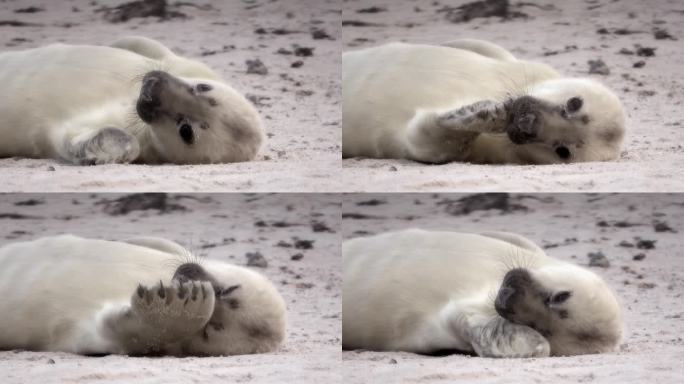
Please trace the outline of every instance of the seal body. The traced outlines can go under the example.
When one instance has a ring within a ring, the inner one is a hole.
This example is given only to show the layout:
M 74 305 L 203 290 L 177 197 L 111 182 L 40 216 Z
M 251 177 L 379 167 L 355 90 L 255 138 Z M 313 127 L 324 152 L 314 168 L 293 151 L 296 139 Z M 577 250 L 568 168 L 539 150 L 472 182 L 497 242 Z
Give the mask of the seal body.
M 511 53 L 489 42 L 463 39 L 440 46 L 396 43 L 343 53 L 343 157 L 404 158 L 430 163 L 458 161 L 481 163 L 550 163 L 609 160 L 618 157 L 624 130 L 624 113 L 620 102 L 612 92 L 597 82 L 587 79 L 567 79 L 545 64 L 516 59 Z
M 68 235 L 62 235 L 6 245 L 0 248 L 0 262 L 2 266 L 0 288 L 4 298 L 0 304 L 0 349 L 19 349 L 96 354 L 230 355 L 266 352 L 275 349 L 284 338 L 285 306 L 281 296 L 266 278 L 248 269 L 213 260 L 191 261 L 193 257 L 178 244 L 159 238 L 141 238 L 123 242 L 89 239 Z
M 16 156 L 40 158 L 54 158 L 77 164 L 96 164 L 117 162 L 170 163 L 202 163 L 244 161 L 254 157 L 261 145 L 263 130 L 256 110 L 242 95 L 220 80 L 219 76 L 204 64 L 178 56 L 156 41 L 140 37 L 126 37 L 109 46 L 68 45 L 58 44 L 21 51 L 0 53 L 0 80 L 4 86 L 0 97 L 0 157 Z
M 523 357 L 593 353 L 609 351 L 618 343 L 621 332 L 620 310 L 614 295 L 598 276 L 583 268 L 547 257 L 541 249 L 528 240 L 515 234 L 499 232 L 478 234 L 412 229 L 345 241 L 343 248 L 344 281 L 343 292 L 343 347 L 348 349 L 399 350 L 421 353 L 430 353 L 442 350 L 457 350 L 492 357 Z

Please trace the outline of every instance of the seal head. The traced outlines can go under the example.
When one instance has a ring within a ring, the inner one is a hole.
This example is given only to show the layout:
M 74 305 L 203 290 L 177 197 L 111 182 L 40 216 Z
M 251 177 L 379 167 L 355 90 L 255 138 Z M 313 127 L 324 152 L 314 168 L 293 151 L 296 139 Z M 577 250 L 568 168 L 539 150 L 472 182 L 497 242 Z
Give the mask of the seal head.
M 505 132 L 514 145 L 513 150 L 521 162 L 539 164 L 596 161 L 606 161 L 618 158 L 625 132 L 625 114 L 622 105 L 617 97 L 603 85 L 590 79 L 553 79 L 541 83 L 533 87 L 528 94 L 506 101 L 505 107 L 508 114 Z
M 547 339 L 551 347 L 551 355 L 573 355 L 587 353 L 599 353 L 613 350 L 621 339 L 621 312 L 615 296 L 600 278 L 591 272 L 575 266 L 553 266 L 536 269 L 514 268 L 505 274 L 494 303 L 495 311 L 502 317 L 514 323 L 531 327 Z
M 263 134 L 260 120 L 254 107 L 241 95 L 223 83 L 206 79 L 198 79 L 177 77 L 167 72 L 155 70 L 145 74 L 141 84 L 140 91 L 136 104 L 137 116 L 152 130 L 148 131 L 153 138 L 152 143 L 160 156 L 166 161 L 176 163 L 214 163 L 244 161 L 252 159 L 260 147 L 263 140 Z

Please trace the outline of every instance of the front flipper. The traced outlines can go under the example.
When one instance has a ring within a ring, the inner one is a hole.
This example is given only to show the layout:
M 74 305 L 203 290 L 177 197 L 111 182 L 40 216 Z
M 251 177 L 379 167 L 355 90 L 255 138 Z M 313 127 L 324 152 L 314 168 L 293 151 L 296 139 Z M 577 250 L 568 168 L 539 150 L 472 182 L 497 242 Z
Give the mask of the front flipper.
M 471 344 L 476 353 L 482 357 L 518 358 L 533 357 L 548 357 L 550 354 L 550 346 L 547 340 L 538 332 L 530 327 L 513 323 L 499 316 L 496 316 L 481 326 L 477 326 L 470 330 L 469 335 Z
M 65 143 L 66 149 L 66 160 L 75 164 L 84 165 L 90 165 L 114 163 L 128 163 L 134 161 L 138 156 L 140 152 L 140 147 L 137 139 L 132 135 L 123 130 L 112 127 L 108 127 L 93 132 L 86 132 L 77 136 Z
M 139 286 L 132 295 L 130 306 L 110 311 L 103 319 L 104 334 L 125 353 L 137 354 L 164 353 L 167 345 L 176 343 L 187 339 L 202 331 L 209 321 L 213 313 L 215 304 L 215 294 L 210 282 L 190 281 L 183 283 L 175 280 L 169 285 L 165 285 L 161 282 L 153 287 Z
M 478 135 L 483 133 L 494 134 L 502 134 L 506 132 L 507 112 L 504 104 L 488 100 L 484 100 L 446 111 L 419 111 L 408 124 L 407 139 L 410 152 L 416 160 L 437 163 L 457 160 L 465 160 L 469 153 L 471 145 Z
M 503 104 L 488 100 L 484 100 L 452 110 L 440 113 L 435 116 L 437 125 L 448 129 L 481 133 L 505 133 L 507 115 L 506 110 Z

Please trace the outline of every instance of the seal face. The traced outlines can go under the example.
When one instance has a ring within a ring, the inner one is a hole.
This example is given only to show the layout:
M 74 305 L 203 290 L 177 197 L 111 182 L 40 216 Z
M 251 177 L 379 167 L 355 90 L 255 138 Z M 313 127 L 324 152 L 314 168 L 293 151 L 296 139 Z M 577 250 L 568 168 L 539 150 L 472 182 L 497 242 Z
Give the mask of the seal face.
M 546 256 L 543 250 L 529 240 L 511 233 L 493 232 L 478 234 L 413 229 L 348 240 L 343 245 L 344 280 L 343 291 L 343 347 L 348 349 L 395 350 L 424 353 L 446 350 L 459 350 L 487 357 L 532 357 L 588 354 L 612 351 L 618 344 L 622 333 L 621 310 L 613 293 L 601 278 L 587 269 Z
M 569 113 L 576 113 L 582 106 L 582 99 L 578 97 L 573 97 L 569 99 L 565 108 L 561 106 L 555 106 L 540 99 L 537 99 L 531 96 L 523 96 L 506 103 L 506 109 L 508 113 L 508 123 L 506 127 L 506 133 L 511 142 L 517 145 L 523 145 L 537 142 L 544 143 L 539 138 L 539 130 L 546 126 L 545 116 L 559 115 L 564 119 L 568 119 Z M 555 153 L 558 159 L 562 161 L 566 161 L 570 159 L 572 154 L 569 148 L 562 142 L 555 140 L 549 146 Z M 587 124 L 589 120 L 588 116 L 582 116 L 581 120 L 583 124 Z M 568 129 L 579 129 L 572 127 Z
M 534 281 L 530 273 L 525 268 L 515 268 L 507 272 L 497 294 L 494 304 L 497 313 L 502 317 L 514 323 L 526 325 L 534 329 L 548 339 L 552 336 L 550 323 L 552 319 L 548 312 L 550 304 L 560 305 L 571 296 L 571 291 L 562 291 L 556 294 L 547 291 Z M 558 317 L 564 319 L 569 316 L 567 310 L 558 310 Z
M 231 130 L 231 126 L 221 127 L 222 121 L 212 125 L 209 121 L 215 111 L 201 112 L 207 110 L 206 103 L 211 107 L 217 106 L 216 99 L 203 95 L 213 89 L 209 84 L 201 83 L 194 87 L 166 72 L 160 71 L 151 71 L 144 76 L 139 97 L 136 106 L 137 114 L 145 123 L 160 125 L 174 123 L 179 136 L 184 144 L 191 145 L 195 143 L 197 134 L 194 129 L 201 129 L 206 130 L 212 127 L 219 130 L 224 129 Z
M 598 310 L 594 312 L 594 308 L 601 307 L 607 308 L 614 307 L 614 298 L 610 295 L 601 294 L 602 290 L 591 292 L 589 287 L 597 284 L 594 277 L 577 268 L 564 269 L 550 268 L 540 271 L 547 279 L 553 275 L 559 275 L 552 280 L 555 285 L 547 286 L 530 271 L 525 268 L 515 268 L 508 271 L 504 277 L 493 304 L 499 315 L 513 323 L 527 326 L 537 331 L 548 340 L 552 352 L 558 355 L 570 355 L 588 353 L 598 353 L 610 350 L 619 343 L 621 335 L 619 328 L 615 327 L 614 322 L 605 320 L 605 310 Z M 574 279 L 561 274 L 575 274 L 579 276 Z
M 247 99 L 221 80 L 218 75 L 202 63 L 178 56 L 158 42 L 141 37 L 126 37 L 109 46 L 52 45 L 25 51 L 0 53 L 0 79 L 14 102 L 3 103 L 0 107 L 0 134 L 7 139 L 0 142 L 0 156 L 19 156 L 60 159 L 72 163 L 85 165 L 128 162 L 193 164 L 198 163 L 224 163 L 253 160 L 263 143 L 263 128 L 257 111 Z M 30 98 L 32 103 L 23 103 Z
M 541 124 L 539 112 L 543 109 L 549 110 L 553 108 L 543 104 L 541 101 L 528 96 L 523 96 L 512 101 L 506 108 L 509 114 L 508 124 L 506 130 L 508 136 L 512 142 L 519 145 L 533 142 L 537 137 L 537 133 Z
M 512 150 L 519 158 L 531 163 L 541 164 L 549 163 L 605 160 L 619 158 L 621 144 L 624 136 L 624 113 L 617 97 L 605 87 L 591 80 L 585 79 L 556 79 L 541 83 L 531 88 L 527 94 L 509 102 L 510 116 L 506 131 L 509 138 L 515 145 Z
M 143 78 L 140 93 L 136 105 L 136 111 L 141 120 L 153 127 L 154 145 L 160 148 L 159 152 L 167 153 L 172 157 L 176 156 L 183 157 L 185 162 L 194 163 L 207 163 L 224 162 L 225 157 L 246 156 L 248 152 L 253 154 L 262 139 L 261 132 L 252 128 L 259 125 L 255 116 L 249 113 L 252 107 L 246 104 L 241 105 L 235 101 L 231 91 L 222 84 L 207 80 L 189 79 L 177 77 L 167 72 L 155 70 L 147 73 Z
M 450 162 L 542 164 L 614 160 L 619 157 L 625 130 L 625 119 L 623 107 L 616 95 L 604 86 L 590 79 L 563 78 L 555 70 L 544 64 L 519 60 L 502 48 L 486 41 L 462 39 L 440 46 L 397 43 L 343 53 L 343 157 L 406 158 L 427 163 L 443 163 Z

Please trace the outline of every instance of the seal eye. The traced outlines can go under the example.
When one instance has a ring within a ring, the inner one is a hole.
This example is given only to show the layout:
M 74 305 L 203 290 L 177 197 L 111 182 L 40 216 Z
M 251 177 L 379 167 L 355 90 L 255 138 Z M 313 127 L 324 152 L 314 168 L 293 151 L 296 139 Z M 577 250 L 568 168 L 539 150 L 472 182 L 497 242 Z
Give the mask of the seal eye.
M 555 149 L 556 154 L 562 159 L 566 159 L 570 157 L 570 152 L 568 148 L 564 146 L 560 146 Z
M 571 294 L 571 292 L 567 291 L 562 291 L 557 293 L 551 297 L 550 302 L 554 304 L 560 304 L 566 301 L 570 298 Z
M 207 84 L 201 83 L 196 86 L 197 91 L 202 93 L 203 92 L 207 92 L 213 89 L 212 88 L 209 84 Z
M 192 127 L 190 124 L 185 123 L 181 127 L 180 126 L 179 133 L 183 141 L 187 144 L 192 144 L 194 141 L 194 135 Z
M 234 291 L 239 288 L 240 288 L 240 285 L 235 285 L 225 288 L 215 288 L 215 294 L 217 298 L 221 298 L 226 297 L 232 293 Z
M 583 103 L 582 99 L 578 97 L 573 97 L 569 99 L 568 100 L 566 104 L 566 108 L 568 112 L 575 112 L 582 108 Z

